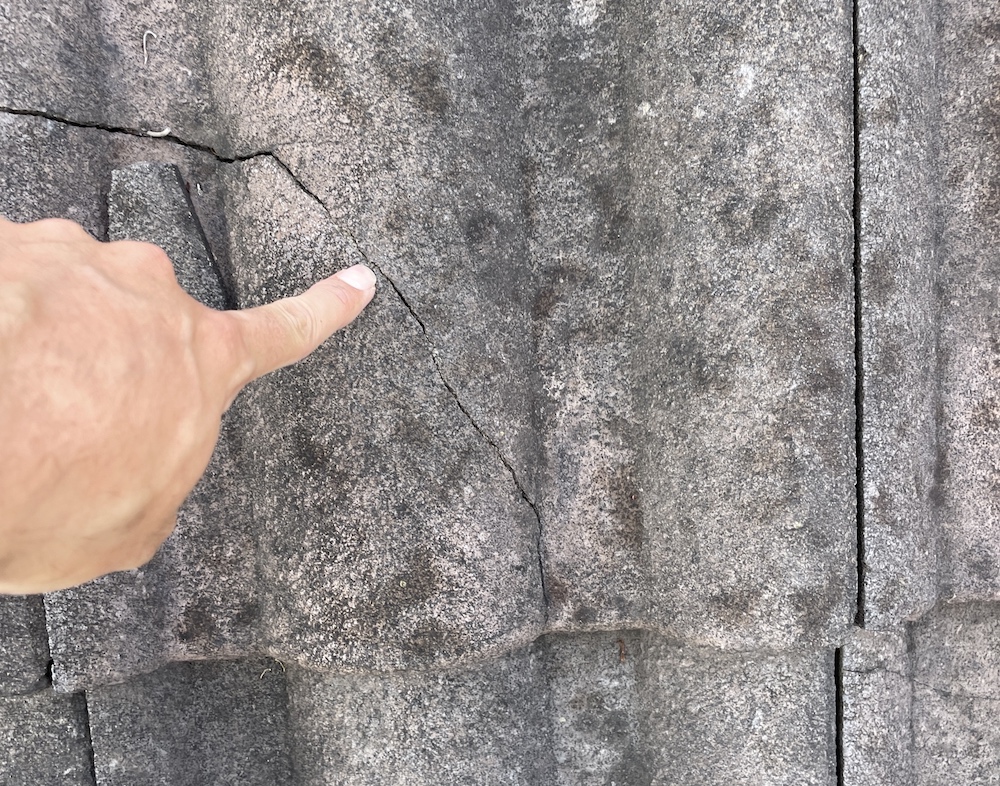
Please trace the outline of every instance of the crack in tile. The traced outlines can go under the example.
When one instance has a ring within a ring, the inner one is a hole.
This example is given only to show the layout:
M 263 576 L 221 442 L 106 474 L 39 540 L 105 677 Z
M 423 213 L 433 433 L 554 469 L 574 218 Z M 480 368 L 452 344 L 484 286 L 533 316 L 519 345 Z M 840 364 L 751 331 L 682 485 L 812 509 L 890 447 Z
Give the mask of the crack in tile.
M 949 698 L 980 700 L 995 702 L 1000 702 L 1000 696 L 995 696 L 963 692 L 964 691 L 950 691 L 920 680 L 914 679 L 912 684 L 925 688 L 930 691 L 939 695 Z
M 119 126 L 99 123 L 95 121 L 79 120 L 64 117 L 40 110 L 21 109 L 10 107 L 0 106 L 0 114 L 33 118 L 57 123 L 75 128 L 103 131 L 109 133 L 126 135 L 154 142 L 167 142 L 210 155 L 222 163 L 236 163 L 250 160 L 272 154 L 268 149 L 230 157 L 225 156 L 209 145 L 184 139 L 172 133 L 163 134 L 159 132 L 152 132 L 126 126 Z
M 906 682 L 910 682 L 915 686 L 923 687 L 932 692 L 950 698 L 959 698 L 992 701 L 1000 702 L 1000 696 L 995 696 L 957 691 L 950 691 L 919 679 L 914 678 L 902 672 L 890 669 L 855 669 L 843 668 L 842 673 L 863 676 L 885 675 L 896 677 Z
M 333 225 L 350 243 L 361 257 L 386 280 L 404 306 L 420 327 L 423 334 L 430 337 L 426 324 L 392 278 L 364 250 L 354 234 L 334 220 L 330 211 L 320 197 L 307 187 L 283 159 L 271 149 L 230 157 L 221 154 L 211 146 L 183 139 L 173 134 L 151 136 L 148 132 L 133 128 L 65 118 L 48 112 L 0 106 L 0 113 L 49 121 L 77 128 L 97 130 L 115 134 L 122 134 L 148 140 L 168 142 L 210 155 L 219 161 L 228 164 L 245 162 L 259 158 L 270 158 L 290 177 L 297 187 L 321 207 Z M 432 345 L 430 345 L 430 354 L 440 379 L 472 426 L 495 451 L 510 472 L 519 491 L 538 517 L 537 506 L 527 493 L 511 463 L 503 453 L 498 445 L 476 421 L 461 400 L 456 390 L 446 378 Z
M 27 117 L 59 123 L 70 127 L 98 130 L 114 134 L 123 134 L 155 142 L 167 142 L 210 155 L 220 162 L 228 164 L 241 163 L 260 158 L 271 158 L 305 194 L 320 206 L 333 225 L 350 243 L 361 257 L 386 280 L 404 306 L 420 327 L 423 334 L 428 340 L 429 354 L 440 380 L 472 427 L 493 450 L 509 473 L 516 488 L 533 513 L 537 526 L 537 549 L 543 597 L 547 610 L 549 603 L 542 553 L 542 523 L 539 509 L 521 481 L 513 465 L 498 444 L 476 420 L 462 401 L 457 391 L 447 378 L 431 342 L 426 324 L 392 278 L 364 250 L 354 234 L 334 219 L 329 209 L 320 197 L 307 187 L 283 159 L 271 149 L 234 156 L 224 156 L 211 146 L 186 140 L 172 133 L 151 135 L 141 129 L 70 119 L 39 110 L 29 110 L 0 106 L 0 113 Z
M 537 550 L 542 593 L 547 613 L 549 602 L 542 553 L 542 524 L 540 512 L 537 505 L 527 492 L 513 465 L 498 444 L 478 422 L 462 401 L 458 392 L 446 376 L 435 351 L 426 324 L 394 280 L 386 273 L 384 269 L 367 254 L 352 231 L 336 222 L 323 200 L 303 183 L 291 168 L 274 151 L 266 154 L 278 164 L 301 190 L 321 207 L 333 225 L 351 244 L 364 261 L 387 281 L 400 301 L 420 327 L 427 341 L 430 358 L 440 380 L 466 419 L 483 440 L 490 446 L 509 473 L 516 488 L 533 513 L 537 526 Z
M 834 653 L 834 679 L 835 701 L 834 715 L 835 759 L 836 783 L 840 786 L 844 786 L 845 780 L 845 751 L 844 740 L 845 722 L 844 701 L 845 695 L 843 659 L 843 647 L 836 649 Z
M 855 393 L 855 438 L 856 572 L 856 598 L 855 625 L 864 629 L 866 620 L 867 545 L 865 523 L 865 447 L 864 442 L 865 396 L 865 367 L 864 326 L 861 240 L 863 231 L 861 206 L 862 202 L 861 165 L 861 57 L 859 17 L 859 3 L 855 0 L 852 5 L 852 73 L 853 197 L 852 214 L 853 236 L 853 268 Z
M 81 708 L 81 717 L 83 736 L 83 742 L 87 759 L 86 764 L 93 783 L 96 785 L 99 781 L 98 780 L 95 751 L 93 741 L 93 731 L 91 719 L 88 693 L 85 691 L 78 694 Z
M 886 675 L 895 676 L 909 681 L 910 677 L 904 673 L 889 669 L 874 668 L 870 669 L 857 669 L 843 668 L 845 674 L 853 674 L 861 676 Z

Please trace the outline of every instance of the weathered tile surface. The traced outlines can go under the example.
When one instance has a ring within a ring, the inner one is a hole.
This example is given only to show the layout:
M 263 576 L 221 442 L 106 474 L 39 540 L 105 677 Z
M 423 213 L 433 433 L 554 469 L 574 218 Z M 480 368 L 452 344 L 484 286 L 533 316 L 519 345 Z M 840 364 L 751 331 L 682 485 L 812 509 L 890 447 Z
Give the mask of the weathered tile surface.
M 189 2 L 0 3 L 0 214 L 19 220 L 62 214 L 100 237 L 139 237 L 168 247 L 183 285 L 210 305 L 251 307 L 297 291 L 339 268 L 365 260 L 379 273 L 380 293 L 362 318 L 306 362 L 252 385 L 231 408 L 211 470 L 183 509 L 177 531 L 149 566 L 45 599 L 57 690 L 88 688 L 97 783 L 216 783 L 833 784 L 865 784 L 989 782 L 997 771 L 995 606 L 998 590 L 996 359 L 997 11 L 990 2 L 778 4 L 480 0 L 472 4 L 239 0 L 218 11 Z M 0 721 L 4 783 L 92 783 L 85 700 L 47 691 L 48 647 L 38 598 L 0 601 L 0 696 Z M 863 630 L 850 631 L 855 599 L 854 264 L 858 264 L 863 396 Z
M 259 548 L 263 643 L 268 652 L 315 667 L 337 670 L 393 669 L 459 661 L 497 653 L 532 639 L 542 630 L 544 611 L 538 554 L 538 519 L 494 447 L 483 437 L 443 379 L 425 330 L 383 276 L 378 296 L 362 317 L 304 362 L 259 381 L 236 406 L 243 423 Z M 324 209 L 298 188 L 287 172 L 270 159 L 258 159 L 230 169 L 228 175 L 236 298 L 241 305 L 255 305 L 292 291 L 355 260 Z
M 290 727 L 302 784 L 352 783 L 361 786 L 394 786 L 422 781 L 444 784 L 476 782 L 487 784 L 531 784 L 552 782 L 554 770 L 551 752 L 547 692 L 538 652 L 530 647 L 463 671 L 391 674 L 383 676 L 327 677 L 298 670 L 289 672 Z
M 864 624 L 877 628 L 890 628 L 929 609 L 937 601 L 941 572 L 941 533 L 936 514 L 941 488 L 936 422 L 939 416 L 938 353 L 938 281 L 941 276 L 939 148 L 940 102 L 935 71 L 936 4 L 862 0 L 859 6 L 859 162 L 860 278 L 864 412 Z
M 842 690 L 842 751 L 843 782 L 845 786 L 907 786 L 914 783 L 913 742 L 911 723 L 913 703 L 913 689 L 908 635 L 902 628 L 894 632 L 865 630 L 858 628 L 843 647 L 840 678 Z
M 940 353 L 941 405 L 939 475 L 942 480 L 942 519 L 948 568 L 943 580 L 944 598 L 1000 598 L 1000 503 L 997 496 L 998 470 L 996 458 L 1000 443 L 1000 345 L 998 341 L 996 280 L 1000 272 L 1000 249 L 996 241 L 999 226 L 996 182 L 1000 174 L 1000 134 L 996 121 L 1000 107 L 996 86 L 1000 71 L 1000 12 L 993 3 L 944 2 L 940 4 L 938 55 L 942 99 L 941 168 L 943 210 Z
M 826 786 L 835 782 L 836 746 L 834 723 L 835 690 L 832 651 L 795 652 L 777 655 L 720 652 L 712 649 L 673 647 L 650 637 L 637 667 L 643 670 L 640 686 L 644 726 L 648 727 L 646 762 L 658 762 L 652 784 L 687 786 L 699 784 L 813 784 Z
M 0 597 L 0 696 L 18 695 L 31 692 L 48 686 L 49 652 L 42 599 L 38 596 L 24 597 Z
M 289 782 L 292 776 L 286 738 L 285 687 L 279 664 L 265 658 L 229 662 L 172 664 L 123 684 L 88 691 L 89 714 L 98 786 L 133 786 L 140 783 L 161 786 L 206 786 L 210 784 L 246 784 L 250 786 L 272 786 Z
M 989 3 L 907 4 L 872 2 L 861 5 L 860 103 L 863 350 L 865 377 L 865 603 L 867 624 L 888 629 L 929 609 L 937 599 L 996 599 L 1000 570 L 994 460 L 998 445 L 997 396 L 996 297 L 992 283 L 1000 260 L 995 239 L 997 226 L 993 187 L 1000 162 L 996 150 L 998 11 Z
M 69 696 L 43 690 L 26 696 L 0 697 L 0 782 L 7 786 L 96 786 L 92 773 L 90 740 L 86 722 L 87 712 L 85 700 L 81 694 Z
M 241 655 L 261 650 L 329 669 L 396 668 L 409 663 L 441 662 L 499 651 L 537 636 L 543 617 L 535 516 L 494 449 L 485 442 L 442 381 L 419 325 L 387 284 L 383 305 L 373 305 L 374 326 L 347 331 L 303 365 L 256 384 L 233 408 L 207 475 L 183 508 L 178 529 L 152 564 L 127 576 L 115 576 L 48 598 L 57 660 L 56 683 L 63 690 L 121 680 L 170 660 Z M 353 251 L 317 202 L 301 191 L 284 168 L 269 157 L 227 167 L 223 184 L 229 219 L 233 298 L 248 306 L 296 292 L 318 277 L 354 262 Z M 222 306 L 225 297 L 175 171 L 169 168 L 142 165 L 113 173 L 110 237 L 154 241 L 171 251 L 179 281 L 208 305 Z
M 893 631 L 856 631 L 844 648 L 841 677 L 843 688 L 843 783 L 847 786 L 886 786 L 991 783 L 1000 771 L 1000 740 L 995 721 L 1000 702 L 1000 653 L 996 644 L 1000 635 L 1000 607 L 994 603 L 973 602 L 939 606 L 917 622 Z
M 847 108 L 834 87 L 848 76 L 836 51 L 847 18 L 833 10 L 789 31 L 822 64 L 815 74 L 782 66 L 783 52 L 761 42 L 766 24 L 779 22 L 760 10 L 726 5 L 705 16 L 693 7 L 658 9 L 652 4 L 591 13 L 548 4 L 537 15 L 529 148 L 539 163 L 535 248 L 551 303 L 542 327 L 540 361 L 546 380 L 548 495 L 541 499 L 553 615 L 559 626 L 610 625 L 637 618 L 698 639 L 734 646 L 786 643 L 809 631 L 838 629 L 849 616 L 849 551 L 840 551 L 850 510 L 835 510 L 850 482 L 851 449 L 838 441 L 851 417 L 849 394 L 836 380 L 849 364 L 848 181 L 836 178 L 811 193 L 832 203 L 811 202 L 801 184 L 848 161 Z M 783 303 L 799 288 L 825 292 L 809 315 L 789 312 Z M 791 105 L 797 93 L 829 109 L 823 119 Z M 797 163 L 818 158 L 831 163 L 807 173 Z M 800 416 L 812 429 L 808 438 L 790 422 Z M 804 493 L 789 496 L 786 485 L 793 475 Z M 844 125 L 828 123 L 840 107 Z M 778 136 L 766 129 L 772 121 L 783 128 Z
M 384 4 L 306 4 L 275 13 L 250 0 L 228 8 L 224 24 L 184 5 L 117 6 L 87 20 L 95 38 L 73 54 L 88 69 L 57 61 L 46 106 L 21 70 L 56 44 L 45 16 L 17 10 L 12 39 L 24 46 L 33 27 L 44 26 L 41 45 L 7 66 L 12 84 L 6 102 L 132 131 L 159 130 L 230 156 L 273 150 L 224 167 L 210 189 L 225 194 L 225 221 L 206 215 L 209 237 L 223 236 L 219 267 L 241 306 L 290 292 L 360 252 L 391 280 L 364 320 L 309 363 L 262 384 L 240 404 L 254 479 L 261 581 L 274 588 L 266 646 L 315 665 L 404 664 L 459 606 L 470 610 L 463 629 L 484 618 L 471 643 L 430 653 L 433 661 L 524 640 L 540 627 L 536 507 L 553 624 L 564 629 L 643 624 L 726 647 L 787 646 L 840 636 L 852 615 L 852 539 L 849 15 L 838 5 L 808 14 L 731 5 L 670 11 L 642 2 L 626 6 L 487 3 L 457 10 L 424 1 L 403 14 Z M 361 632 L 345 646 L 327 640 L 335 620 L 315 610 L 324 592 L 371 620 L 366 576 L 413 572 L 406 559 L 428 564 L 454 592 L 437 592 L 424 610 Z M 360 456 L 345 452 L 323 478 L 315 441 L 348 429 L 375 440 Z M 332 412 L 350 394 L 355 417 L 337 430 Z M 394 555 L 385 565 L 360 553 L 381 543 Z M 94 76 L 115 98 L 100 102 L 87 91 Z M 516 571 L 491 575 L 497 548 Z M 343 532 L 320 531 L 324 516 L 337 517 Z M 333 542 L 352 565 L 324 558 Z M 439 500 L 424 494 L 429 483 L 451 491 Z M 360 654 L 365 637 L 387 648 Z M 477 591 L 462 575 L 490 578 Z M 325 211 L 298 187 L 300 182 L 324 202 Z M 792 44 L 776 46 L 776 30 Z
M 831 784 L 834 764 L 832 653 L 748 656 L 670 645 L 656 635 L 624 632 L 547 636 L 528 648 L 466 670 L 373 677 L 319 677 L 289 670 L 290 716 L 303 783 L 402 784 L 410 783 L 623 784 Z
M 989 783 L 996 780 L 1000 771 L 1000 732 L 996 720 L 1000 705 L 1000 618 L 996 604 L 971 603 L 945 607 L 914 626 L 913 749 L 915 782 L 921 786 L 938 786 L 955 783 Z

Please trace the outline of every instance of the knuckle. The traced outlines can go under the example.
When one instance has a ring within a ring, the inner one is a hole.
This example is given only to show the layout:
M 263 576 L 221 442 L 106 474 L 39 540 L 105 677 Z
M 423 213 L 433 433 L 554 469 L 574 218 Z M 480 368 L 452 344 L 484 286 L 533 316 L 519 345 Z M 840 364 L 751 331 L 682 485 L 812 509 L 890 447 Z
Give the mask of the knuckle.
M 136 241 L 117 241 L 109 244 L 109 250 L 117 260 L 126 262 L 133 266 L 140 266 L 145 273 L 175 280 L 173 264 L 165 251 L 161 248 L 151 243 Z
M 277 304 L 276 313 L 283 323 L 291 337 L 297 344 L 310 346 L 317 342 L 317 337 L 319 333 L 319 322 L 314 310 L 307 304 L 300 301 L 287 301 Z
M 130 553 L 115 566 L 115 570 L 123 571 L 136 570 L 142 567 L 151 561 L 155 555 L 158 548 L 158 544 L 155 548 L 147 545 L 133 548 Z
M 45 218 L 27 225 L 32 229 L 52 239 L 62 240 L 93 239 L 77 222 L 63 218 Z
M 123 562 L 128 567 L 122 567 L 123 570 L 134 570 L 142 567 L 149 563 L 155 556 L 164 542 L 172 532 L 176 524 L 176 517 L 172 517 L 166 522 L 160 522 L 155 526 L 151 530 L 142 541 L 134 546 Z
M 242 316 L 231 312 L 220 312 L 208 310 L 199 324 L 198 339 L 216 361 L 214 367 L 232 370 L 232 378 L 228 382 L 235 392 L 253 378 L 255 365 L 252 354 L 249 349 Z

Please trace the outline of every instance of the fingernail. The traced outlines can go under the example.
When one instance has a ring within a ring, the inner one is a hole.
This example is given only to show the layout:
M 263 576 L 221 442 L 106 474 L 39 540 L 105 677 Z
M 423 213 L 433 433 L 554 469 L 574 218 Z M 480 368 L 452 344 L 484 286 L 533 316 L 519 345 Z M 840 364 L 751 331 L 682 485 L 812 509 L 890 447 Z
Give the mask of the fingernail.
M 359 264 L 335 273 L 335 277 L 354 288 L 363 291 L 367 291 L 374 288 L 376 284 L 376 277 L 372 270 L 363 264 Z

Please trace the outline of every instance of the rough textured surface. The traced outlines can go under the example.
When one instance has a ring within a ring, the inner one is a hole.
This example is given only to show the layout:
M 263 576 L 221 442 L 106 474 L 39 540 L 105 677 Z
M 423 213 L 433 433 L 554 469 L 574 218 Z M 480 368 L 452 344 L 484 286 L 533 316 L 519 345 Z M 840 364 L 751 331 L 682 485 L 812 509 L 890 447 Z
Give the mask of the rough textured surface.
M 554 770 L 551 752 L 550 711 L 539 652 L 530 647 L 465 671 L 388 675 L 347 679 L 338 677 L 323 679 L 294 670 L 289 676 L 291 727 L 302 784 L 342 783 L 395 786 L 417 782 L 438 783 L 536 784 L 553 782 Z
M 950 2 L 901 6 L 890 2 L 864 2 L 859 9 L 861 272 L 864 379 L 864 494 L 865 618 L 868 625 L 888 629 L 923 614 L 937 601 L 1000 598 L 996 457 L 1000 422 L 997 415 L 998 349 L 995 326 L 998 255 L 995 183 L 1000 172 L 996 124 L 1000 13 L 989 3 Z
M 1000 11 L 990 3 L 943 2 L 940 7 L 939 67 L 942 98 L 941 167 L 944 218 L 940 332 L 942 392 L 939 475 L 947 480 L 943 485 L 941 520 L 945 528 L 948 565 L 943 595 L 947 597 L 1000 599 L 1000 502 L 996 492 L 999 476 L 995 458 L 1000 437 L 1000 343 L 996 327 L 997 291 L 993 283 L 1000 274 L 1000 257 L 997 182 L 1000 177 L 1000 128 L 997 124 L 1000 98 L 995 88 L 1000 75 Z
M 14 783 L 564 784 L 923 784 L 989 782 L 998 770 L 996 631 L 999 565 L 996 481 L 997 78 L 1000 14 L 989 2 L 781 4 L 478 0 L 474 3 L 239 0 L 220 15 L 192 2 L 98 0 L 80 7 L 58 1 L 0 5 L 0 213 L 17 221 L 62 214 L 100 238 L 136 237 L 166 246 L 187 289 L 213 307 L 248 307 L 299 291 L 320 276 L 362 260 L 377 269 L 380 293 L 363 317 L 305 362 L 253 384 L 231 407 L 211 469 L 183 508 L 177 531 L 149 566 L 48 597 L 0 601 L 0 781 Z M 863 409 L 854 412 L 857 359 Z
M 42 598 L 36 597 L 0 597 L 0 688 L 0 697 L 28 693 L 48 686 L 49 653 Z
M 847 786 L 907 786 L 914 783 L 913 742 L 910 726 L 913 701 L 913 690 L 908 637 L 905 631 L 890 632 L 859 629 L 855 630 L 843 647 L 840 677 L 842 700 L 843 783 Z
M 834 685 L 828 677 L 832 671 L 832 653 L 794 653 L 779 655 L 743 655 L 696 648 L 673 648 L 651 638 L 638 668 L 649 667 L 640 683 L 644 722 L 652 729 L 642 761 L 659 763 L 651 783 L 691 786 L 698 784 L 829 784 L 835 781 Z M 651 782 L 633 775 L 632 783 Z
M 304 783 L 401 784 L 413 783 L 624 784 L 829 784 L 834 769 L 833 688 L 823 662 L 829 655 L 750 657 L 672 646 L 654 634 L 594 633 L 544 637 L 534 646 L 468 671 L 358 679 L 305 680 L 297 670 L 289 676 L 294 735 L 300 751 L 323 750 L 300 758 L 313 763 L 304 776 Z
M 86 702 L 82 695 L 65 696 L 45 689 L 26 696 L 0 698 L 0 781 L 6 786 L 36 786 L 40 784 L 64 786 L 96 786 L 92 773 L 92 753 L 88 728 Z
M 155 129 L 242 160 L 219 168 L 226 223 L 219 263 L 238 305 L 250 305 L 296 289 L 359 252 L 392 281 L 364 321 L 308 364 L 263 383 L 245 399 L 248 461 L 256 478 L 261 580 L 275 588 L 262 610 L 267 647 L 314 666 L 400 665 L 491 652 L 534 637 L 542 623 L 538 528 L 554 627 L 651 626 L 692 640 L 735 648 L 780 647 L 843 635 L 853 599 L 850 209 L 850 16 L 842 6 L 806 15 L 727 4 L 707 13 L 696 7 L 677 12 L 646 5 L 483 3 L 456 11 L 423 1 L 402 14 L 386 5 L 303 4 L 271 16 L 247 0 L 220 27 L 192 8 L 108 6 L 88 22 L 96 39 L 75 51 L 101 84 L 78 85 L 70 61 L 57 61 L 48 101 L 22 75 L 55 42 L 50 28 L 10 66 L 8 105 L 138 132 Z M 408 560 L 425 563 L 456 592 L 433 593 L 434 576 L 417 577 L 424 605 L 371 629 L 388 591 L 372 576 L 402 573 Z M 345 643 L 328 641 L 335 606 L 362 628 Z M 13 41 L 48 23 L 42 14 L 13 10 Z M 385 645 L 378 655 L 356 651 L 366 637 Z M 391 545 L 392 565 L 379 565 L 380 544 Z M 332 518 L 341 531 L 321 531 L 316 522 Z M 338 598 L 317 617 L 318 598 Z M 356 518 L 360 508 L 393 513 Z M 492 554 L 511 553 L 505 570 Z M 211 87 L 194 95 L 191 79 Z M 734 526 L 753 534 L 733 541 Z M 776 46 L 775 29 L 793 44 Z
M 384 277 L 381 293 L 361 320 L 300 364 L 259 381 L 236 406 L 244 424 L 247 478 L 254 478 L 253 508 L 258 534 L 263 639 L 268 652 L 312 666 L 336 670 L 391 669 L 459 661 L 501 651 L 536 637 L 545 619 L 538 553 L 538 519 L 494 447 L 482 436 L 442 378 L 425 331 Z M 267 158 L 236 165 L 228 173 L 230 228 L 241 246 L 233 251 L 234 288 L 239 305 L 254 305 L 291 292 L 353 260 L 324 208 L 301 191 L 283 168 Z
M 827 653 L 749 656 L 676 646 L 651 633 L 621 632 L 545 636 L 529 646 L 466 669 L 359 676 L 324 675 L 269 660 L 173 664 L 123 684 L 88 691 L 97 784 L 159 783 L 182 786 L 210 783 L 391 784 L 433 783 L 534 784 L 828 784 L 834 769 L 833 691 Z
M 1000 733 L 996 721 L 1000 705 L 1000 652 L 996 646 L 1000 636 L 1000 615 L 995 604 L 972 603 L 945 608 L 914 626 L 914 766 L 918 784 L 986 783 L 995 782 L 1000 772 Z
M 553 622 L 560 627 L 611 626 L 634 620 L 697 641 L 738 648 L 777 647 L 840 638 L 853 612 L 853 443 L 850 200 L 849 14 L 839 5 L 802 15 L 733 3 L 705 7 L 544 3 L 530 15 L 533 48 L 527 91 L 537 219 L 531 235 L 547 306 L 539 337 L 546 478 L 540 502 Z M 777 45 L 776 29 L 790 45 Z
M 941 493 L 936 428 L 939 414 L 937 304 L 940 257 L 940 196 L 938 165 L 940 99 L 935 72 L 935 4 L 862 0 L 859 5 L 859 138 L 860 276 L 864 410 L 864 624 L 884 629 L 928 610 L 937 601 L 941 567 L 940 530 L 936 514 Z
M 1000 683 L 1000 660 L 996 644 L 1000 631 L 1000 607 L 993 603 L 969 603 L 942 606 L 925 615 L 919 622 L 893 632 L 857 630 L 844 648 L 841 677 L 843 688 L 843 783 L 847 786 L 914 784 L 936 786 L 995 782 L 1000 768 L 1000 740 L 995 721 L 1000 704 L 997 688 Z
M 98 786 L 130 786 L 141 783 L 168 786 L 195 786 L 199 784 L 246 784 L 250 786 L 271 786 L 289 782 L 291 772 L 285 734 L 285 688 L 279 664 L 263 659 L 234 662 L 173 664 L 125 684 L 88 691 L 91 731 L 94 741 L 94 763 Z

